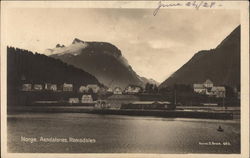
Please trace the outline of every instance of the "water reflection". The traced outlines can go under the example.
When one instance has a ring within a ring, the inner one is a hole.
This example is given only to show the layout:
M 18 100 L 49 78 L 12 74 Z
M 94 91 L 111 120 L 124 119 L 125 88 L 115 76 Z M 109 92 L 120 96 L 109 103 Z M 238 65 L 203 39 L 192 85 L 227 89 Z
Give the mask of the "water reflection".
M 59 113 L 51 114 L 37 113 L 35 114 L 13 114 L 8 116 L 8 150 L 11 152 L 26 152 L 71 153 L 240 153 L 240 126 L 239 121 L 231 120 L 186 119 L 172 118 L 146 117 L 119 116 L 115 115 L 101 115 L 77 113 Z M 67 138 L 71 137 L 78 138 L 92 138 L 96 140 L 96 142 L 91 144 L 85 143 L 75 143 L 71 142 L 65 143 L 47 143 L 41 142 L 29 143 L 20 141 L 20 136 L 37 138 L 44 137 L 54 137 Z M 213 142 L 230 142 L 231 146 L 201 145 L 198 143 L 209 142 Z M 220 124 L 224 131 L 225 132 L 219 132 L 216 130 Z

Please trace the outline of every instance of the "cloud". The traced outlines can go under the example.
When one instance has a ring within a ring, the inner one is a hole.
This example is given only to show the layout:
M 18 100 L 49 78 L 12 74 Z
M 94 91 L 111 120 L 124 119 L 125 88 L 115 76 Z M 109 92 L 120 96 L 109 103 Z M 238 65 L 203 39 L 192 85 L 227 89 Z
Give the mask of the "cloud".
M 167 49 L 175 47 L 181 47 L 184 45 L 182 44 L 177 41 L 167 40 L 150 40 L 152 41 L 148 41 L 149 45 L 154 49 Z

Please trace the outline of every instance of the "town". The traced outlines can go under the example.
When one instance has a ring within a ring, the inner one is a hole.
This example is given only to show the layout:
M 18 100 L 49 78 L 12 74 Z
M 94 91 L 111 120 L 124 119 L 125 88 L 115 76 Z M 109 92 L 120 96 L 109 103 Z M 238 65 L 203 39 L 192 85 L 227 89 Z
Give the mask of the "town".
M 231 89 L 235 99 L 232 102 L 232 98 L 228 99 L 227 96 L 226 89 L 230 90 L 224 86 L 215 86 L 211 80 L 208 79 L 202 83 L 196 83 L 191 86 L 183 85 L 176 85 L 175 87 L 167 89 L 160 89 L 155 85 L 147 83 L 144 87 L 134 85 L 130 85 L 123 89 L 119 87 L 112 88 L 96 84 L 81 85 L 77 87 L 70 83 L 65 83 L 59 84 L 53 83 L 33 84 L 25 82 L 22 84 L 19 90 L 20 94 L 18 101 L 26 105 L 58 105 L 81 106 L 85 106 L 103 109 L 142 109 L 161 110 L 174 109 L 178 106 L 217 106 L 226 107 L 231 104 L 235 104 L 235 100 L 239 102 L 240 92 L 236 89 Z
M 124 109 L 129 108 L 133 105 L 132 109 L 138 109 L 142 108 L 149 109 L 173 109 L 170 102 L 166 101 L 165 102 L 163 98 L 159 98 L 160 95 L 156 93 L 149 95 L 147 90 L 139 86 L 134 85 L 130 85 L 123 89 L 119 87 L 112 88 L 108 88 L 105 86 L 94 84 L 83 85 L 76 87 L 71 83 L 64 83 L 60 85 L 58 84 L 50 83 L 38 84 L 24 83 L 20 89 L 21 94 L 35 95 L 40 97 L 31 97 L 36 99 L 32 99 L 29 97 L 21 97 L 27 99 L 25 104 L 36 105 L 70 105 L 75 106 L 79 105 L 86 106 L 93 106 L 97 108 L 105 109 L 103 108 L 119 109 L 123 108 Z M 41 97 L 41 94 L 48 97 Z M 152 87 L 156 87 L 156 85 L 152 85 Z M 151 96 L 151 99 L 146 97 Z

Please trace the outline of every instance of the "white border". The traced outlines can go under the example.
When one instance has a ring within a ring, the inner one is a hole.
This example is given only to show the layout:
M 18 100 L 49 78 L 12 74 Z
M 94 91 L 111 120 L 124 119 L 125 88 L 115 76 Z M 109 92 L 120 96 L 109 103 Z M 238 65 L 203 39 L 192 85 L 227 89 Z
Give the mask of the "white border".
M 80 157 L 110 157 L 108 158 L 117 157 L 156 157 L 160 158 L 165 157 L 171 158 L 172 157 L 194 158 L 207 157 L 214 157 L 218 158 L 222 157 L 237 158 L 237 157 L 244 158 L 249 158 L 249 35 L 249 1 L 219 1 L 223 6 L 219 8 L 213 8 L 216 9 L 236 9 L 240 10 L 241 14 L 241 154 L 36 154 L 38 153 L 30 154 L 19 154 L 7 153 L 7 130 L 6 126 L 7 120 L 6 111 L 7 113 L 6 102 L 6 84 L 6 50 L 7 44 L 6 46 L 5 40 L 7 35 L 5 30 L 7 29 L 4 22 L 6 21 L 6 10 L 10 8 L 78 8 L 149 8 L 156 9 L 158 2 L 156 1 L 7 1 L 1 2 L 1 135 L 1 155 L 3 158 L 8 157 L 28 157 L 35 157 L 37 158 L 50 157 L 48 156 L 61 158 L 62 157 L 71 157 L 73 156 L 77 158 Z M 195 9 L 188 7 L 174 7 L 169 9 Z M 184 3 L 184 1 L 180 1 L 178 2 Z

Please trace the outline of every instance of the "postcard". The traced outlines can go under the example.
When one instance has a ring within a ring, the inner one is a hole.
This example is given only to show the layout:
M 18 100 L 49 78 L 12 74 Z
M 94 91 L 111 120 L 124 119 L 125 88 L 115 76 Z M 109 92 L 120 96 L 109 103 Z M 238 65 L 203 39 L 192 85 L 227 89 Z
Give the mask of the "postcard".
M 1 147 L 2 157 L 127 157 L 220 157 L 245 158 L 249 157 L 249 12 L 249 1 L 170 1 L 160 0 L 158 1 L 8 1 L 1 2 Z

